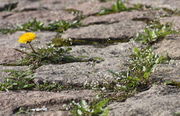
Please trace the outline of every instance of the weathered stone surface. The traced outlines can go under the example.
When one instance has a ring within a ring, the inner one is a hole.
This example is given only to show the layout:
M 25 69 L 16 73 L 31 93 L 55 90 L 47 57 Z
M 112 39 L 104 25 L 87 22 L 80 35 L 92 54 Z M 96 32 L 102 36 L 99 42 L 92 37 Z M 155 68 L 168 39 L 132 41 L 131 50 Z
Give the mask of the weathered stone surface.
M 157 65 L 157 67 L 155 69 L 154 73 L 152 74 L 152 78 L 157 79 L 167 80 L 171 80 L 175 81 L 180 82 L 180 71 L 179 73 L 180 67 L 180 60 L 173 60 L 168 64 L 161 64 Z
M 71 113 L 67 111 L 49 111 L 47 112 L 39 112 L 31 113 L 31 116 L 71 116 Z M 18 116 L 22 116 L 26 116 L 26 114 L 18 114 Z M 15 113 L 14 115 L 11 116 L 17 116 Z
M 68 63 L 67 64 L 57 65 L 48 65 L 42 66 L 36 70 L 35 76 L 35 80 L 38 81 L 48 81 L 59 82 L 65 84 L 70 84 L 80 86 L 87 84 L 87 85 L 92 84 L 92 85 L 102 83 L 111 82 L 115 77 L 107 70 L 113 70 L 111 71 L 119 72 L 123 71 L 127 69 L 126 64 L 129 56 L 131 52 L 130 48 L 135 45 L 128 43 L 119 43 L 119 44 L 106 47 L 107 48 L 96 48 L 92 46 L 77 46 L 73 47 L 73 50 L 71 54 L 74 54 L 74 56 L 81 56 L 96 57 L 100 57 L 104 59 L 104 61 L 95 64 L 91 62 Z
M 59 109 L 64 109 L 63 104 L 67 104 L 73 101 L 74 100 L 81 100 L 79 99 L 91 100 L 95 99 L 96 93 L 96 92 L 89 90 L 82 90 L 78 91 L 64 91 L 57 93 L 52 92 L 34 91 L 26 91 L 8 92 L 0 92 L 0 98 L 1 96 L 0 103 L 0 115 L 3 116 L 8 116 L 13 114 L 16 113 L 16 112 L 18 108 L 23 107 L 32 109 L 37 108 L 42 108 L 43 106 L 48 109 L 46 110 L 49 111 L 58 111 L 54 113 L 58 113 Z M 57 106 L 55 105 L 58 105 L 58 109 L 56 109 Z M 66 114 L 68 114 L 67 112 Z M 63 114 L 62 116 L 64 116 Z M 59 113 L 60 115 L 60 112 Z
M 128 2 L 132 4 L 142 4 L 149 5 L 153 7 L 155 7 L 168 8 L 173 9 L 179 9 L 180 1 L 176 0 L 150 0 L 152 1 L 148 0 L 129 0 Z
M 104 8 L 111 8 L 111 7 L 114 3 L 115 0 L 114 0 L 107 2 L 100 2 L 97 0 L 90 0 L 87 2 L 83 2 L 85 3 L 74 5 L 70 5 L 72 6 L 67 7 L 67 9 L 75 9 L 83 12 L 83 15 L 92 15 L 97 13 L 103 9 Z
M 26 70 L 29 68 L 25 66 L 4 66 L 0 65 L 0 82 L 3 82 L 6 77 L 8 77 L 8 73 L 4 71 L 7 70 L 18 70 L 16 71 L 21 70 Z
M 75 16 L 74 15 L 69 13 L 65 11 L 59 10 L 61 11 L 53 11 L 43 10 L 39 10 L 37 11 L 32 11 L 24 12 L 20 12 L 5 14 L 0 14 L 1 18 L 0 19 L 0 24 L 1 28 L 4 27 L 4 28 L 8 25 L 12 25 L 14 26 L 18 24 L 18 25 L 26 23 L 31 20 L 36 19 L 45 23 L 46 24 L 50 22 L 52 22 L 58 20 L 71 20 L 75 18 Z
M 159 42 L 154 45 L 154 47 L 155 49 L 156 47 L 155 52 L 162 55 L 168 55 L 170 58 L 175 59 L 180 59 L 180 36 L 178 35 L 171 35 L 173 36 L 169 36 L 167 37 L 163 40 Z
M 1 53 L 0 58 L 0 64 L 13 63 L 22 58 L 23 56 L 23 54 L 11 48 L 8 48 L 0 47 L 0 55 Z
M 180 30 L 180 16 L 173 16 L 171 17 L 164 17 L 160 18 L 160 22 L 165 24 L 166 23 L 172 23 L 173 28 L 176 30 Z
M 18 43 L 16 38 L 18 38 L 20 34 L 21 33 L 15 33 L 17 34 L 9 35 L 0 35 L 0 64 L 7 63 L 11 63 L 17 60 L 22 58 L 23 55 L 20 53 L 14 50 L 13 48 L 19 48 L 19 45 L 21 44 Z
M 91 39 L 89 40 L 103 39 L 107 40 L 109 39 L 124 40 L 128 40 L 134 36 L 135 36 L 137 32 L 145 27 L 145 23 L 137 21 L 125 20 L 122 21 L 118 23 L 115 23 L 106 25 L 106 24 L 95 25 L 91 25 L 86 27 L 82 27 L 74 29 L 70 29 L 63 33 L 62 38 L 80 39 Z
M 36 10 L 41 9 L 56 10 L 61 10 L 69 6 L 81 4 L 81 3 L 89 1 L 90 0 L 25 0 L 21 1 L 23 0 L 18 0 L 18 5 L 16 9 L 14 9 L 19 11 L 28 10 Z
M 104 24 L 102 23 L 106 24 L 111 23 L 120 22 L 124 20 L 146 20 L 150 21 L 153 20 L 158 17 L 163 15 L 166 14 L 160 11 L 132 11 L 130 12 L 123 12 L 106 15 L 98 16 L 91 16 L 83 20 L 82 22 L 84 25 L 95 24 Z
M 180 89 L 169 86 L 158 86 L 156 85 L 149 90 L 138 94 L 133 97 L 128 99 L 124 102 L 120 103 L 114 103 L 110 105 L 109 104 L 110 112 L 111 116 L 173 116 L 175 112 L 179 112 L 180 110 Z

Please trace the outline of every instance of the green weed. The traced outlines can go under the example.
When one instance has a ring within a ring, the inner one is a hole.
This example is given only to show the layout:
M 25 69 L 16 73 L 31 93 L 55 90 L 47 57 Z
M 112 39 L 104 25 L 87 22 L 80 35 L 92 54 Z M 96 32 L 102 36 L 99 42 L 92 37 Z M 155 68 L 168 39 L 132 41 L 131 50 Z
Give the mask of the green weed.
M 45 82 L 42 83 L 42 82 L 38 84 L 39 83 L 35 83 L 33 75 L 33 71 L 29 70 L 22 71 L 10 70 L 6 70 L 4 71 L 10 74 L 8 74 L 9 76 L 5 78 L 4 82 L 0 83 L 0 91 L 18 90 L 32 90 L 49 91 L 60 91 L 64 89 L 64 88 L 61 84 L 57 83 Z M 67 86 L 66 89 L 68 88 Z
M 36 31 L 45 30 L 45 26 L 44 23 L 35 19 L 29 21 L 28 22 L 21 25 L 18 25 L 16 28 L 16 30 L 21 31 Z
M 60 91 L 64 89 L 64 85 L 63 87 L 62 85 L 58 83 L 44 82 L 46 83 L 36 84 L 36 89 L 42 91 Z
M 104 100 L 98 102 L 94 104 L 88 105 L 88 103 L 84 100 L 83 100 L 79 103 L 77 103 L 73 102 L 73 109 L 71 111 L 72 115 L 75 116 L 109 116 L 109 111 L 107 107 L 106 109 L 106 105 L 107 105 L 109 100 L 108 99 L 104 99 Z
M 137 41 L 142 42 L 140 43 L 150 45 L 158 41 L 171 34 L 175 34 L 178 33 L 178 32 L 172 29 L 172 25 L 170 23 L 162 24 L 158 23 L 160 22 L 156 22 L 148 26 L 144 29 L 142 33 L 138 33 L 135 39 Z
M 19 71 L 11 70 L 7 70 L 5 71 L 10 73 L 9 76 L 10 77 L 7 77 L 3 83 L 0 83 L 0 91 L 16 90 L 22 90 L 31 89 L 35 87 L 35 83 L 32 81 L 34 80 L 32 74 L 33 74 L 32 71 Z
M 131 55 L 131 59 L 129 65 L 129 70 L 125 72 L 119 73 L 113 73 L 113 75 L 117 77 L 117 85 L 120 85 L 116 88 L 118 89 L 118 88 L 122 90 L 129 91 L 137 90 L 140 91 L 147 88 L 151 85 L 151 81 L 150 77 L 154 69 L 157 64 L 163 63 L 167 61 L 167 58 L 165 57 L 159 56 L 153 52 L 151 48 L 144 48 L 140 49 L 138 48 L 134 48 L 133 54 Z
M 70 22 L 62 20 L 53 22 L 48 24 L 49 25 L 46 25 L 42 22 L 35 19 L 29 21 L 28 22 L 21 25 L 18 25 L 12 28 L 2 28 L 0 29 L 0 33 L 4 34 L 13 33 L 19 31 L 34 31 L 32 32 L 39 31 L 53 31 L 61 33 L 65 31 L 70 28 L 74 28 L 79 26 L 81 25 L 79 21 L 75 20 L 77 21 L 72 21 Z
M 44 30 L 53 31 L 60 32 L 61 33 L 65 31 L 70 28 L 75 28 L 80 26 L 81 25 L 79 21 L 68 22 L 63 20 L 61 21 L 56 21 L 52 23 L 48 24 L 48 26 L 44 28 L 46 29 Z
M 55 47 L 51 45 L 45 48 L 40 48 L 36 50 L 36 53 L 32 52 L 27 54 L 22 60 L 18 61 L 17 65 L 30 65 L 34 68 L 36 68 L 44 64 L 57 64 L 69 62 L 73 61 L 76 59 L 72 56 L 68 55 L 68 52 L 72 49 L 70 48 L 65 48 Z
M 139 4 L 132 6 L 134 7 L 129 7 L 129 8 L 126 6 L 122 0 L 117 0 L 116 2 L 110 9 L 106 8 L 102 9 L 98 14 L 99 15 L 104 15 L 118 12 L 127 11 L 138 10 L 142 9 L 143 6 Z
M 1 28 L 0 31 L 0 33 L 5 34 L 11 33 L 10 34 L 14 33 L 18 31 L 18 29 L 14 28 Z
M 172 115 L 175 116 L 180 116 L 180 112 L 176 112 Z
M 86 57 L 87 58 L 79 57 L 75 57 L 69 54 L 72 49 L 70 48 L 60 47 L 56 47 L 53 45 L 49 45 L 48 47 L 44 48 L 39 48 L 35 51 L 37 52 L 26 53 L 26 57 L 22 58 L 21 60 L 17 61 L 16 65 L 21 65 L 19 66 L 25 65 L 29 65 L 33 70 L 39 67 L 40 66 L 48 64 L 61 64 L 75 62 L 86 62 L 90 61 L 98 63 L 99 62 L 103 61 L 103 59 L 98 57 L 94 57 L 90 58 Z

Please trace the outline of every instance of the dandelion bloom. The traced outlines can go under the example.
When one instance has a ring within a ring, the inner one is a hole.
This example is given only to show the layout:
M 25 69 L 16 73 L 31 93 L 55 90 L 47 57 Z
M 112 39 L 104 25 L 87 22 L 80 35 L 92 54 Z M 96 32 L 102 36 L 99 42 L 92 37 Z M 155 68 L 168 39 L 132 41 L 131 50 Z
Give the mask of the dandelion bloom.
M 36 34 L 31 32 L 27 32 L 27 33 L 22 34 L 19 38 L 18 42 L 22 43 L 26 43 L 24 44 L 29 43 L 33 40 L 36 39 Z

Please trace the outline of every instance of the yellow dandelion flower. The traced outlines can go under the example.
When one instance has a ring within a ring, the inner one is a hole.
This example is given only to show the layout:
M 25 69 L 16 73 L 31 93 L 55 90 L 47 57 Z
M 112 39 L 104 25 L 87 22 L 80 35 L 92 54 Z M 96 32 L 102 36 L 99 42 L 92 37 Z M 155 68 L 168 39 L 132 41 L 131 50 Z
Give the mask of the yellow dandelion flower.
M 18 42 L 22 43 L 26 43 L 24 44 L 29 43 L 33 40 L 36 39 L 36 34 L 31 32 L 27 32 L 27 33 L 22 34 L 19 38 Z

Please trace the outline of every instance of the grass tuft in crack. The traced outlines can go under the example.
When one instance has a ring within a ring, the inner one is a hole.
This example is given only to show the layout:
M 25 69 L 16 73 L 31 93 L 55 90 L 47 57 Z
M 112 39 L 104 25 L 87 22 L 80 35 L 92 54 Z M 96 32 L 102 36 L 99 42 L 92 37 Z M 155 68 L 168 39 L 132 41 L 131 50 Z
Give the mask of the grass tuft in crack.
M 81 25 L 80 21 L 76 20 L 77 21 L 63 21 L 65 20 L 55 21 L 54 22 L 47 24 L 49 25 L 46 25 L 42 22 L 35 19 L 29 21 L 28 22 L 21 25 L 18 25 L 13 28 L 2 28 L 0 29 L 0 33 L 4 34 L 13 33 L 19 31 L 27 31 L 27 32 L 31 31 L 35 32 L 36 31 L 53 31 L 61 33 L 65 31 L 70 28 L 75 28 L 80 26 Z
M 0 85 L 0 91 L 18 90 L 32 90 L 49 91 L 60 91 L 64 89 L 64 88 L 61 84 L 57 83 L 43 82 L 45 83 L 35 83 L 33 75 L 33 71 L 31 70 L 20 71 L 12 70 L 3 70 L 8 73 L 8 77 L 5 78 L 4 82 L 1 82 Z
M 17 61 L 16 65 L 21 65 L 19 66 L 25 65 L 29 65 L 33 70 L 39 67 L 40 66 L 48 64 L 61 64 L 75 62 L 86 62 L 90 61 L 95 62 L 99 62 L 103 61 L 103 59 L 98 57 L 86 58 L 80 57 L 76 57 L 69 54 L 69 53 L 72 49 L 71 48 L 59 47 L 54 47 L 54 45 L 49 45 L 48 47 L 44 48 L 40 48 L 36 50 L 36 53 L 32 52 L 25 55 L 27 56 L 21 59 L 22 60 Z
M 141 91 L 150 87 L 152 83 L 151 79 L 150 77 L 153 71 L 157 64 L 164 63 L 168 60 L 167 58 L 162 56 L 158 56 L 157 54 L 153 53 L 152 49 L 148 47 L 146 48 L 141 48 L 143 49 L 135 48 L 134 47 L 133 53 L 131 56 L 131 61 L 130 59 L 129 67 L 128 71 L 120 73 L 116 73 L 111 71 L 114 76 L 117 77 L 116 83 L 117 83 L 116 89 L 118 89 L 123 90 L 128 92 L 129 91 L 135 91 L 133 90 Z
M 51 45 L 45 48 L 40 48 L 36 50 L 36 53 L 32 52 L 26 55 L 27 56 L 22 59 L 23 60 L 18 61 L 17 65 L 31 65 L 33 69 L 37 68 L 42 65 L 45 64 L 57 64 L 71 62 L 76 60 L 76 58 L 72 56 L 68 55 L 68 52 L 72 49 L 70 48 L 65 48 L 55 47 L 52 45 Z
M 88 104 L 85 100 L 83 100 L 79 103 L 74 102 L 72 103 L 73 105 L 73 109 L 71 110 L 71 114 L 74 116 L 109 116 L 109 109 L 105 106 L 108 104 L 109 100 L 108 99 L 104 99 L 101 101 L 99 101 L 95 103 L 93 103 L 89 105 Z
M 98 14 L 99 15 L 104 15 L 114 13 L 125 11 L 139 10 L 143 8 L 143 5 L 138 4 L 134 4 L 134 6 L 132 7 L 127 7 L 123 1 L 121 0 L 117 0 L 115 4 L 110 8 L 109 9 L 107 8 L 102 9 Z
M 172 29 L 172 24 L 168 23 L 164 24 L 160 24 L 160 22 L 153 22 L 153 23 L 146 27 L 143 31 L 143 32 L 137 34 L 136 38 L 134 39 L 137 41 L 143 44 L 150 45 L 151 45 L 156 42 L 171 34 L 175 34 L 178 33 L 178 32 Z
M 9 77 L 6 78 L 3 83 L 0 83 L 0 91 L 16 90 L 25 90 L 29 89 L 28 90 L 33 88 L 35 87 L 35 83 L 32 81 L 34 80 L 32 75 L 33 73 L 33 72 L 29 70 L 25 71 L 21 71 L 9 70 L 5 70 L 5 72 L 9 73 Z

